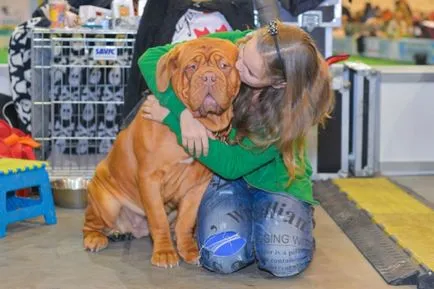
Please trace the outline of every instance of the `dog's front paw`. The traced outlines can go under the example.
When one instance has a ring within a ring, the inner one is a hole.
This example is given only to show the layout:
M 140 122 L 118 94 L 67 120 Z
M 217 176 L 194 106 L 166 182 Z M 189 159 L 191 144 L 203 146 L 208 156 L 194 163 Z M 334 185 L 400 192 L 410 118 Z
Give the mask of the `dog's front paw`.
M 85 249 L 91 252 L 97 252 L 107 247 L 108 245 L 108 238 L 103 234 L 99 232 L 86 232 L 85 234 L 84 232 L 84 237 L 83 244 Z
M 171 268 L 175 267 L 179 265 L 179 258 L 175 250 L 173 248 L 171 249 L 164 249 L 154 250 L 151 261 L 152 264 L 159 267 L 166 268 Z
M 199 251 L 196 242 L 192 242 L 189 246 L 186 246 L 178 247 L 178 250 L 179 254 L 184 261 L 189 264 L 197 265 L 201 264 L 199 262 Z
M 195 265 L 199 265 L 199 252 L 197 243 L 195 239 L 192 234 L 181 234 L 179 230 L 177 236 L 177 249 L 179 254 L 184 261 L 189 264 Z

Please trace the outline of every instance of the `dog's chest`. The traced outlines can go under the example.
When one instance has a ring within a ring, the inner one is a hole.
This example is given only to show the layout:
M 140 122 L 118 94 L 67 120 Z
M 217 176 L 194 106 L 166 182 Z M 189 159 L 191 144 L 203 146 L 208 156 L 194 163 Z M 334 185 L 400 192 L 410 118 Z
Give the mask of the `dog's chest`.
M 194 186 L 199 182 L 203 180 L 209 170 L 198 162 L 193 158 L 186 155 L 186 156 L 169 165 L 164 167 L 161 182 L 161 193 L 164 201 L 167 202 L 171 201 L 177 204 L 179 200 L 183 198 L 190 190 Z

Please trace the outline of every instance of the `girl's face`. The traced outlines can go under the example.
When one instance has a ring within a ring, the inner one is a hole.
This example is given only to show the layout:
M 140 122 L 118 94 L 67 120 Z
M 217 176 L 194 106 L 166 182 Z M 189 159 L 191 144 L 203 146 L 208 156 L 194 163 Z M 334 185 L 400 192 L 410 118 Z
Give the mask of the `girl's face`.
M 242 82 L 254 88 L 263 88 L 271 85 L 271 80 L 266 74 L 264 59 L 257 49 L 257 41 L 256 37 L 252 37 L 248 42 L 244 44 L 239 47 L 239 54 L 238 59 L 235 66 L 238 70 L 240 74 L 240 78 Z

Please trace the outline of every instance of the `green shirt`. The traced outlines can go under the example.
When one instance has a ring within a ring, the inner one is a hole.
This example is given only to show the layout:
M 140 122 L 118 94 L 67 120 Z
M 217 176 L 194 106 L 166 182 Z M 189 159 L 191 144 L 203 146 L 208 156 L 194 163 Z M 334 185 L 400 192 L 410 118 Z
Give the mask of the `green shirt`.
M 209 142 L 209 151 L 207 156 L 202 156 L 197 159 L 215 173 L 226 179 L 232 180 L 243 177 L 249 185 L 270 192 L 279 192 L 286 193 L 300 200 L 313 204 L 318 204 L 313 198 L 311 177 L 312 173 L 312 169 L 306 155 L 303 165 L 297 158 L 297 165 L 301 165 L 304 169 L 303 173 L 299 174 L 289 184 L 289 176 L 281 154 L 274 144 L 266 149 L 254 149 L 254 145 L 250 139 L 244 138 L 241 145 L 229 145 L 219 141 L 210 139 Z M 160 104 L 168 108 L 170 112 L 163 122 L 166 125 L 176 134 L 179 144 L 182 145 L 181 131 L 179 117 L 185 106 L 176 96 L 171 86 L 163 93 L 159 92 L 157 88 L 156 77 L 156 71 L 158 60 L 176 45 L 167 45 L 148 49 L 139 59 L 138 64 L 141 71 L 147 83 L 149 88 L 160 102 Z M 234 31 L 230 32 L 216 33 L 205 37 L 215 37 L 229 40 L 235 42 L 251 31 Z M 230 132 L 230 137 L 235 136 L 235 129 Z

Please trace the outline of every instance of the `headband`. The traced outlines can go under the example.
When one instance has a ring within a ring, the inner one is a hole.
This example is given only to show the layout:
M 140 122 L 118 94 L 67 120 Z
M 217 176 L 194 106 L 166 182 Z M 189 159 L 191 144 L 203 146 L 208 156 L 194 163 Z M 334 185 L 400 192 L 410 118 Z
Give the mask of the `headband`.
M 273 20 L 274 21 L 269 22 L 268 27 L 268 32 L 272 37 L 273 38 L 279 60 L 281 64 L 282 70 L 285 79 L 286 81 L 286 75 L 285 68 L 282 56 L 281 56 L 279 43 L 278 36 L 278 32 L 277 21 Z

